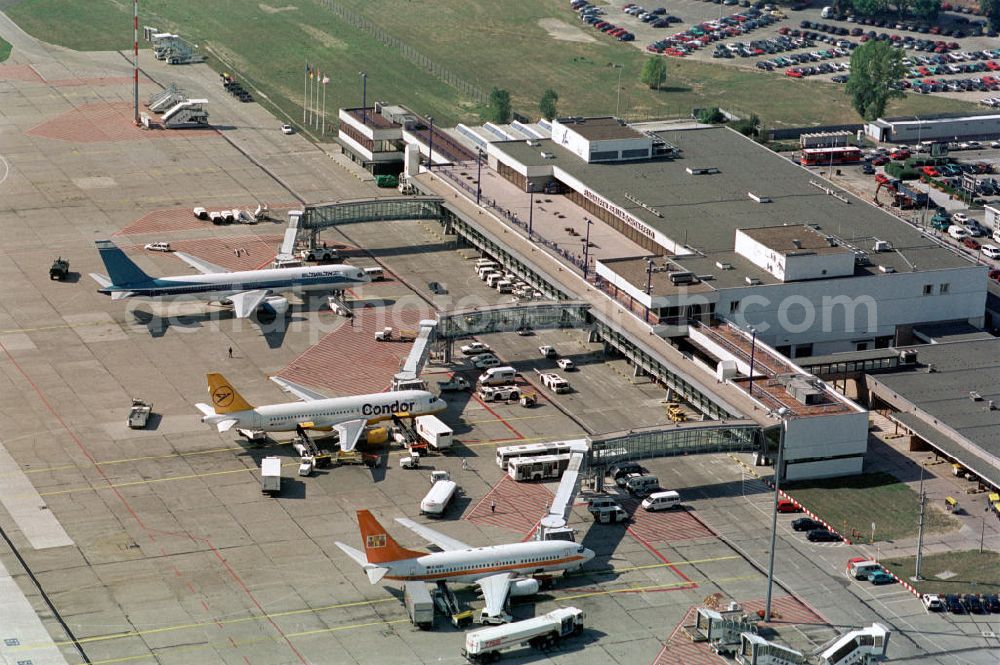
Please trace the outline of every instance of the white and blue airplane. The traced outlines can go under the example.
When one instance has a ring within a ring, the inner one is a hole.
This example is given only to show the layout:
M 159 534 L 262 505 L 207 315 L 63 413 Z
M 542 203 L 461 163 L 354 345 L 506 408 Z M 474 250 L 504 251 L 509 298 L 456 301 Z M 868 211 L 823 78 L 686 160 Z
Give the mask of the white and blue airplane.
M 186 299 L 192 298 L 232 305 L 236 318 L 247 318 L 262 306 L 279 315 L 288 310 L 288 299 L 274 294 L 291 292 L 297 294 L 313 291 L 340 291 L 371 282 L 363 269 L 345 264 L 310 267 L 294 267 L 230 272 L 225 268 L 180 252 L 173 253 L 199 271 L 201 275 L 185 275 L 154 278 L 148 275 L 110 240 L 97 240 L 96 245 L 109 275 L 91 273 L 91 277 L 101 286 L 100 293 L 110 295 L 113 300 L 132 298 L 159 300 Z

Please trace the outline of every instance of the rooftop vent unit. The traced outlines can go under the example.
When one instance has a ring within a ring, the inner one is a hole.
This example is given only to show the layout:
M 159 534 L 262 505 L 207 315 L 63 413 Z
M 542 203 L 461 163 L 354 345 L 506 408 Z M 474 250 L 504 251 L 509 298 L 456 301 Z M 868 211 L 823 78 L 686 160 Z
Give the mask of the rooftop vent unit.
M 746 284 L 752 286 L 759 285 L 761 284 L 761 280 L 755 277 L 747 276 L 745 279 Z
M 714 275 L 710 274 L 707 274 L 703 275 L 697 275 L 696 278 L 697 280 L 702 282 L 715 280 L 714 279 Z
M 896 271 L 894 267 L 885 265 L 879 265 L 878 268 L 881 273 L 888 274 L 895 273 Z
M 865 252 L 860 250 L 855 252 L 855 261 L 856 265 L 863 266 L 870 265 L 870 259 L 869 255 Z
M 767 203 L 771 202 L 770 197 L 755 194 L 752 192 L 748 192 L 748 197 L 752 200 L 757 203 Z
M 800 403 L 806 405 L 820 404 L 823 400 L 823 388 L 814 381 L 814 377 L 806 377 L 795 375 L 790 377 L 783 377 L 783 383 L 787 392 Z
M 987 404 L 987 410 L 991 411 L 996 409 L 994 400 L 989 400 Z
M 718 269 L 723 270 L 733 270 L 733 266 L 729 262 L 723 261 L 717 261 L 715 264 Z
M 977 391 L 970 391 L 969 394 L 969 398 L 973 401 L 982 401 L 983 398 L 982 398 L 981 394 Z
M 681 272 L 674 272 L 669 274 L 669 279 L 674 285 L 695 283 L 696 277 L 694 273 L 689 271 L 683 271 Z
M 544 159 L 554 159 L 555 157 L 554 153 L 546 152 L 542 151 L 540 154 L 543 160 Z
M 526 142 L 528 146 L 534 147 L 538 147 L 541 145 L 540 142 L 534 139 L 528 139 Z
M 906 350 L 900 351 L 899 356 L 899 365 L 912 365 L 916 364 L 918 355 L 916 350 Z
M 718 174 L 722 172 L 716 167 L 698 168 L 686 167 L 686 172 L 692 175 L 699 175 Z
M 825 239 L 827 243 L 828 243 L 830 247 L 835 247 L 839 246 L 839 244 L 837 240 L 834 236 L 826 236 Z
M 927 366 L 927 372 L 930 373 L 935 373 L 936 371 L 934 364 L 930 363 Z
M 791 241 L 793 245 L 796 249 L 801 249 L 802 247 L 802 243 L 800 239 L 792 239 Z
M 878 252 L 887 252 L 892 251 L 892 246 L 890 242 L 881 240 L 875 239 L 873 251 Z

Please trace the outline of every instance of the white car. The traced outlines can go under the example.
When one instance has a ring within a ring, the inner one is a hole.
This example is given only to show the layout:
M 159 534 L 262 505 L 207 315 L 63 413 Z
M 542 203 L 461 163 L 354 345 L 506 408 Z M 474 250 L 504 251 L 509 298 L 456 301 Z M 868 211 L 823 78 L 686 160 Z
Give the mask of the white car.
M 156 242 L 152 243 L 149 243 L 144 246 L 144 249 L 148 251 L 171 252 L 172 250 L 169 242 Z
M 990 147 L 993 148 L 1000 148 L 1000 141 L 994 141 L 990 143 Z
M 575 363 L 571 359 L 567 358 L 559 358 L 557 362 L 558 367 L 566 371 L 574 371 L 576 368 Z
M 554 347 L 549 345 L 545 345 L 538 347 L 538 349 L 541 355 L 546 358 L 554 358 L 558 357 L 558 353 Z
M 484 343 L 478 341 L 462 346 L 460 349 L 462 354 L 468 356 L 489 353 L 491 352 L 491 347 Z
M 943 602 L 939 595 L 935 594 L 922 594 L 921 599 L 925 607 L 929 611 L 944 611 L 945 607 Z
M 962 240 L 966 238 L 970 237 L 970 233 L 965 227 L 957 225 L 951 225 L 948 229 L 948 235 L 954 239 L 958 240 Z
M 479 369 L 485 369 L 502 366 L 502 362 L 495 356 L 491 354 L 483 354 L 473 359 L 473 365 Z
M 968 214 L 957 212 L 952 215 L 952 221 L 958 224 L 967 224 L 969 220 Z
M 981 247 L 981 252 L 986 256 L 991 259 L 1000 259 L 1000 247 L 994 246 L 996 245 L 986 244 Z
M 281 132 L 286 135 L 290 135 L 294 133 L 294 129 L 291 125 L 286 123 L 281 125 Z

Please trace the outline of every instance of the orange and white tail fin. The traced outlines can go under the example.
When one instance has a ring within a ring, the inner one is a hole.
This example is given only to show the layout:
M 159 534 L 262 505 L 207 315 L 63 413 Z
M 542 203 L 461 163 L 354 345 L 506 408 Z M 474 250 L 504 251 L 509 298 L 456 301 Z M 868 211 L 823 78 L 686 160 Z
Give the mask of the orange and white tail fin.
M 208 373 L 207 378 L 209 391 L 211 398 L 211 404 L 216 414 L 225 414 L 242 411 L 252 410 L 253 408 L 220 373 Z
M 359 510 L 357 514 L 366 558 L 369 563 L 376 564 L 388 563 L 423 556 L 427 553 L 402 548 L 387 532 L 372 514 L 367 510 Z

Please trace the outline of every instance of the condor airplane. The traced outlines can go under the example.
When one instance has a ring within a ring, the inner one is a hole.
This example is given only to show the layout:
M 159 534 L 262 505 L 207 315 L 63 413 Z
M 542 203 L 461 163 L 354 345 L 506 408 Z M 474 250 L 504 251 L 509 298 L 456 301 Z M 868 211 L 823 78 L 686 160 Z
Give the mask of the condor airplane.
M 358 510 L 357 515 L 364 548 L 364 553 L 340 542 L 335 544 L 365 570 L 372 585 L 383 579 L 409 581 L 476 583 L 482 591 L 488 616 L 499 616 L 508 597 L 532 595 L 538 592 L 539 582 L 531 576 L 554 571 L 577 570 L 594 557 L 593 551 L 576 543 L 567 541 L 530 541 L 475 548 L 406 518 L 397 518 L 396 521 L 440 548 L 442 552 L 426 553 L 402 548 L 368 510 Z
M 273 432 L 294 431 L 298 428 L 326 431 L 335 430 L 339 435 L 341 450 L 349 451 L 354 449 L 366 425 L 389 419 L 396 415 L 407 417 L 440 413 L 448 404 L 429 392 L 420 390 L 395 391 L 335 398 L 329 398 L 297 384 L 275 377 L 271 378 L 284 389 L 296 395 L 302 402 L 251 406 L 221 374 L 211 373 L 207 377 L 212 404 L 199 403 L 195 405 L 203 414 L 202 422 L 216 426 L 219 432 L 227 431 L 234 426 L 243 429 Z
M 222 267 L 180 252 L 174 254 L 203 274 L 154 278 L 148 275 L 110 240 L 97 240 L 96 244 L 109 276 L 91 273 L 91 277 L 101 286 L 100 293 L 109 295 L 115 300 L 131 297 L 149 299 L 176 299 L 192 297 L 211 302 L 215 301 L 232 305 L 236 318 L 247 318 L 263 305 L 279 315 L 288 309 L 288 299 L 271 294 L 287 292 L 299 293 L 318 290 L 342 290 L 367 283 L 371 280 L 362 269 L 348 265 L 332 265 L 316 267 L 297 267 L 231 272 Z

